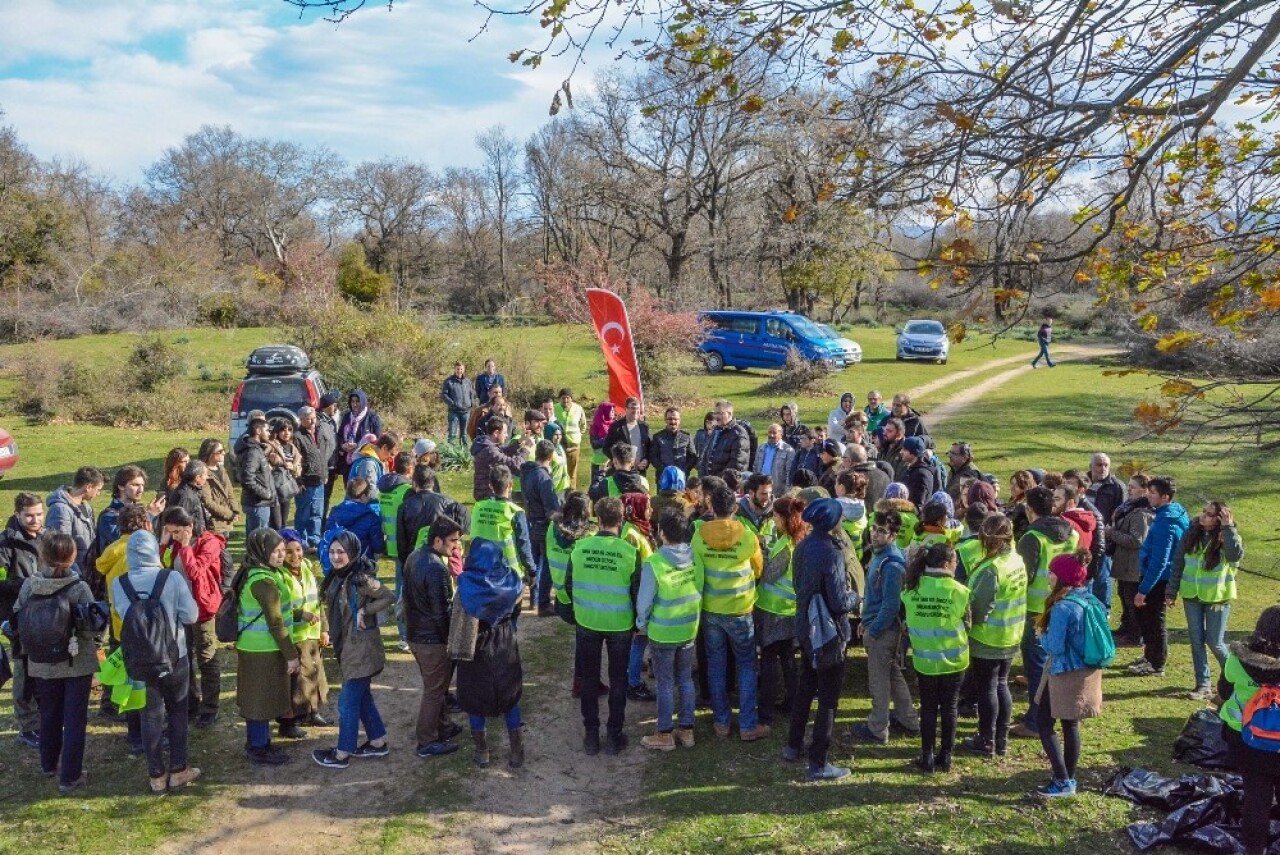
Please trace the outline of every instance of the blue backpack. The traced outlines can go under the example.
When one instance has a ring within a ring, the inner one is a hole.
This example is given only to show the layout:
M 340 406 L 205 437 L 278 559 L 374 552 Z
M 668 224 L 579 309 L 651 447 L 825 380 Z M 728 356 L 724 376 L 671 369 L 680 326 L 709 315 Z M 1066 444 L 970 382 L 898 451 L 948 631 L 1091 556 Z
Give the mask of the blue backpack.
M 1084 665 L 1093 668 L 1106 668 L 1113 662 L 1116 651 L 1114 640 L 1106 613 L 1101 603 L 1091 593 L 1085 592 L 1081 594 L 1071 594 L 1066 598 L 1081 606 L 1083 612 L 1084 648 Z
M 1280 753 L 1280 687 L 1272 685 L 1262 685 L 1246 705 L 1243 711 L 1241 735 L 1243 742 L 1253 749 L 1273 753 Z
M 322 568 L 324 577 L 328 576 L 332 570 L 329 554 L 329 548 L 331 543 L 338 535 L 347 531 L 345 527 L 339 526 L 335 526 L 323 534 L 317 546 L 318 558 Z M 353 561 L 356 556 L 352 556 Z

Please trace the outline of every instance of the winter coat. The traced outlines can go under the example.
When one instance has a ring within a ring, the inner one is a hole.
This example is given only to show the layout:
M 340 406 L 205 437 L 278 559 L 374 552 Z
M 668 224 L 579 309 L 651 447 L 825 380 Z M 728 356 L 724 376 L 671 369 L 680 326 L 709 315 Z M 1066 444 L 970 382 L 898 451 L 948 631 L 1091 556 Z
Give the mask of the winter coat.
M 412 551 L 416 548 L 421 530 L 426 529 L 442 514 L 451 518 L 466 532 L 470 527 L 470 516 L 467 509 L 448 496 L 437 492 L 412 490 L 405 494 L 397 516 L 397 544 L 406 544 L 405 549 Z
M 239 469 L 239 481 L 241 488 L 241 507 L 268 507 L 276 503 L 276 493 L 269 463 L 264 446 L 247 434 L 237 441 L 235 448 L 236 458 Z
M 473 498 L 477 501 L 494 497 L 489 482 L 489 474 L 492 467 L 499 464 L 507 466 L 515 477 L 528 456 L 528 450 L 523 447 L 519 441 L 512 441 L 505 447 L 497 445 L 487 434 L 480 434 L 472 445 L 471 452 L 473 459 Z
M 1144 497 L 1133 503 L 1126 502 L 1116 509 L 1113 525 L 1107 527 L 1108 542 L 1112 552 L 1112 577 L 1120 581 L 1139 582 L 1141 575 L 1138 564 L 1138 556 L 1139 550 L 1150 526 L 1154 513 L 1147 498 Z
M 404 567 L 404 589 L 402 599 L 407 630 L 406 641 L 417 644 L 446 644 L 448 639 L 453 597 L 453 585 L 450 570 L 446 561 L 426 546 L 410 553 Z
M 113 498 L 107 507 L 98 516 L 96 527 L 96 546 L 99 556 L 109 546 L 117 541 L 120 537 L 119 520 L 120 511 L 126 506 L 117 498 Z
M 98 670 L 97 649 L 97 632 L 75 631 L 79 648 L 69 662 L 47 663 L 27 662 L 28 676 L 43 679 L 62 679 L 89 676 Z M 67 588 L 63 595 L 72 607 L 91 603 L 95 600 L 87 584 L 76 575 L 72 574 L 62 578 L 51 578 L 41 575 L 26 577 L 16 599 L 15 611 L 20 611 L 32 596 L 54 595 Z
M 1094 514 L 1082 507 L 1078 507 L 1065 511 L 1061 514 L 1062 518 L 1068 521 L 1079 535 L 1079 548 L 1088 551 L 1092 552 L 1098 523 Z
M 857 410 L 855 401 L 851 393 L 846 392 L 842 396 L 836 407 L 829 412 L 827 419 L 827 426 L 829 437 L 843 442 L 845 437 L 844 422 L 851 414 Z M 851 408 L 847 411 L 840 405 L 847 397 Z
M 229 474 L 225 466 L 208 469 L 208 476 L 201 492 L 202 501 L 212 523 L 213 530 L 220 533 L 225 533 L 229 531 L 236 516 L 238 506 Z
M 1126 487 L 1113 475 L 1109 475 L 1106 479 L 1091 483 L 1086 492 L 1087 497 L 1099 511 L 1105 524 L 1110 524 L 1113 520 L 1115 512 L 1126 500 Z
M 339 447 L 347 441 L 344 437 L 351 436 L 350 440 L 358 444 L 362 437 L 369 434 L 379 437 L 383 434 L 383 426 L 379 415 L 368 406 L 368 395 L 362 390 L 358 389 L 350 393 L 358 398 L 361 407 L 364 411 L 364 415 L 361 421 L 353 424 L 354 415 L 349 408 L 340 416 L 336 429 L 336 442 Z M 349 464 L 350 460 L 344 458 L 343 462 Z
M 920 414 L 913 409 L 909 408 L 907 414 L 901 418 L 905 427 L 904 437 L 919 436 L 927 438 L 928 432 L 921 418 Z
M 83 577 L 86 568 L 85 561 L 90 558 L 90 551 L 96 540 L 96 526 L 93 508 L 88 501 L 81 501 L 78 506 L 73 503 L 69 494 L 70 488 L 65 485 L 54 490 L 46 500 L 46 511 L 45 527 L 46 531 L 57 531 L 71 536 L 77 547 L 76 567 Z
M 362 550 L 361 555 L 372 559 L 384 551 L 384 536 L 382 528 L 379 503 L 375 502 L 364 502 L 351 499 L 346 499 L 330 510 L 325 532 L 338 528 L 342 528 L 355 534 L 360 541 Z
M 900 626 L 901 592 L 906 559 L 902 551 L 893 543 L 874 552 L 866 574 L 866 596 L 861 608 L 862 622 L 866 634 L 875 639 L 888 630 Z
M 793 581 L 796 591 L 797 615 L 797 639 L 806 655 L 812 655 L 812 649 L 807 629 L 810 601 L 816 596 L 821 596 L 837 627 L 837 631 L 843 647 L 852 639 L 852 629 L 848 613 L 858 606 L 858 596 L 849 584 L 842 551 L 829 531 L 822 532 L 815 530 L 796 546 L 792 562 Z
M 789 483 L 795 483 L 796 473 L 803 468 L 814 474 L 815 478 L 820 474 L 821 466 L 820 452 L 816 445 L 807 450 L 796 448 L 792 466 L 792 470 L 789 476 Z
M 873 507 L 882 498 L 887 487 L 890 482 L 890 477 L 875 462 L 869 461 L 865 463 L 857 464 L 851 467 L 851 471 L 861 474 L 867 479 L 865 498 L 866 505 Z
M 181 507 L 191 516 L 193 523 L 193 537 L 199 537 L 211 526 L 203 500 L 202 489 L 189 482 L 183 482 L 176 488 L 168 492 L 166 508 Z
M 450 410 L 469 410 L 476 406 L 476 396 L 472 384 L 465 376 L 460 378 L 451 373 L 443 382 L 441 390 L 441 399 Z
M 1139 567 L 1141 574 L 1138 591 L 1146 596 L 1160 582 L 1169 579 L 1176 547 L 1190 526 L 1190 518 L 1181 503 L 1171 502 L 1156 510 L 1150 527 L 1139 551 Z
M 475 397 L 479 406 L 487 406 L 489 402 L 489 389 L 496 387 L 501 389 L 504 397 L 508 397 L 507 393 L 508 387 L 505 377 L 499 371 L 490 376 L 487 372 L 483 372 L 475 378 Z
M 374 676 L 384 669 L 385 655 L 376 615 L 394 604 L 395 596 L 373 577 L 374 566 L 371 561 L 362 560 L 363 567 L 355 567 L 342 581 L 332 585 L 327 597 L 326 614 L 329 634 L 340 668 L 343 681 Z M 364 609 L 365 621 L 363 630 L 357 628 L 357 611 Z
M 7 620 L 12 616 L 13 608 L 25 580 L 39 575 L 39 536 L 29 537 L 18 523 L 16 516 L 11 516 L 5 529 L 0 534 L 0 567 L 5 569 L 8 573 L 0 583 L 0 621 Z
M 727 469 L 732 469 L 741 473 L 749 470 L 750 462 L 750 436 L 740 420 L 736 420 L 728 426 L 715 429 L 697 466 L 700 476 L 719 476 Z
M 903 483 L 907 486 L 910 501 L 918 507 L 922 507 L 939 488 L 936 470 L 924 459 L 920 459 L 905 471 Z
M 607 457 L 612 458 L 614 446 L 632 444 L 630 431 L 625 418 L 620 418 L 611 425 L 604 441 L 603 449 Z M 651 435 L 648 424 L 643 421 L 638 421 L 636 426 L 639 433 L 639 444 L 635 446 L 635 461 L 638 467 L 641 460 L 648 462 L 647 458 Z
M 321 449 L 322 457 L 327 450 L 328 456 L 327 465 L 330 472 L 339 471 L 345 471 L 345 458 L 339 447 L 341 443 L 339 442 L 338 423 L 333 417 L 324 412 L 318 412 L 317 417 L 317 427 L 318 437 L 317 446 Z
M 1042 682 L 1036 693 L 1037 700 L 1041 701 L 1046 685 L 1049 690 L 1050 713 L 1057 720 L 1077 720 L 1099 716 L 1102 711 L 1102 670 L 1084 665 L 1084 626 L 1083 607 L 1066 597 L 1053 605 L 1050 611 L 1048 627 L 1041 637 L 1040 642 L 1047 656 Z M 1075 590 L 1087 593 L 1088 589 L 1086 585 Z
M 197 606 L 199 623 L 210 620 L 215 616 L 222 602 L 222 555 L 226 545 L 225 537 L 209 530 L 192 539 L 190 546 L 181 546 L 173 542 L 166 544 L 161 553 L 162 563 L 179 571 L 186 580 Z
M 305 489 L 324 485 L 328 479 L 329 463 L 332 456 L 333 446 L 327 437 L 322 436 L 322 426 L 318 420 L 314 435 L 299 428 L 295 434 L 293 441 L 301 461 L 301 467 L 298 477 L 299 485 Z
M 791 474 L 796 456 L 795 450 L 788 443 L 783 442 L 775 448 L 771 467 L 769 471 L 763 471 L 765 452 L 768 444 L 761 444 L 757 449 L 751 471 L 770 476 L 776 494 L 780 494 L 791 486 Z
M 385 468 L 375 446 L 371 443 L 361 446 L 351 462 L 347 476 L 347 482 L 358 477 L 367 480 L 369 487 L 368 498 L 375 499 L 379 497 L 378 483 L 385 474 Z
M 560 509 L 560 500 L 550 473 L 546 467 L 532 461 L 526 461 L 522 466 L 520 472 L 521 491 L 525 510 L 530 529 L 530 536 L 541 543 L 552 515 Z
M 675 466 L 687 475 L 697 465 L 697 457 L 692 436 L 683 430 L 672 431 L 664 429 L 654 433 L 650 437 L 648 450 L 646 455 L 647 461 L 654 471 L 660 473 L 668 466 Z
M 523 674 L 513 618 L 521 609 L 518 602 L 511 615 L 493 624 L 483 621 L 478 621 L 478 633 L 472 659 L 457 661 L 456 668 L 458 701 L 463 710 L 469 714 L 490 717 L 502 716 L 519 702 L 522 695 Z
M 960 502 L 962 489 L 970 482 L 981 479 L 983 474 L 970 460 L 964 466 L 957 468 L 952 468 L 947 478 L 945 490 L 958 506 Z

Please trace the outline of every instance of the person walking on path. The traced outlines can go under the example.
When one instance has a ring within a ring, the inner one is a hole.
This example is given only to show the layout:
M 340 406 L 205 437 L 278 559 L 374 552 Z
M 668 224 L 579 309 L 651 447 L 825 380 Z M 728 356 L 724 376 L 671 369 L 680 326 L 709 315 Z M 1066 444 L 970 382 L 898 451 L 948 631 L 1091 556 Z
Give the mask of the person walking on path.
M 1144 642 L 1144 656 L 1130 666 L 1129 673 L 1138 676 L 1162 676 L 1168 653 L 1166 618 L 1166 593 L 1177 547 L 1189 529 L 1190 518 L 1183 506 L 1174 500 L 1177 488 L 1173 478 L 1158 477 L 1151 480 L 1148 487 L 1148 497 L 1154 512 L 1151 525 L 1139 551 L 1139 569 L 1142 577 L 1133 601 Z
M 1191 525 L 1177 547 L 1166 598 L 1166 605 L 1171 607 L 1177 596 L 1182 595 L 1189 635 L 1196 684 L 1188 696 L 1193 700 L 1210 700 L 1213 696 L 1206 647 L 1212 652 L 1220 667 L 1224 667 L 1229 652 L 1225 638 L 1232 601 L 1237 597 L 1236 580 L 1244 549 L 1230 509 L 1224 503 L 1215 501 L 1206 504 L 1201 514 Z
M 1052 368 L 1056 366 L 1049 354 L 1049 346 L 1052 342 L 1053 332 L 1053 320 L 1050 318 L 1045 320 L 1039 328 L 1037 334 L 1037 340 L 1039 348 L 1039 352 L 1031 364 L 1032 369 L 1036 368 L 1040 360 L 1044 359 L 1047 365 Z
M 1053 779 L 1048 785 L 1038 788 L 1037 792 L 1044 797 L 1059 797 L 1075 795 L 1077 787 L 1076 775 L 1080 749 L 1079 720 L 1099 716 L 1102 708 L 1102 669 L 1087 665 L 1085 659 L 1085 610 L 1091 597 L 1087 575 L 1090 554 L 1083 550 L 1074 554 L 1059 555 L 1049 564 L 1053 588 L 1046 602 L 1046 609 L 1037 619 L 1037 629 L 1041 636 L 1041 643 L 1048 656 L 1045 675 L 1037 689 L 1039 737 L 1052 769 Z M 1061 722 L 1063 735 L 1060 745 L 1055 730 L 1056 722 Z

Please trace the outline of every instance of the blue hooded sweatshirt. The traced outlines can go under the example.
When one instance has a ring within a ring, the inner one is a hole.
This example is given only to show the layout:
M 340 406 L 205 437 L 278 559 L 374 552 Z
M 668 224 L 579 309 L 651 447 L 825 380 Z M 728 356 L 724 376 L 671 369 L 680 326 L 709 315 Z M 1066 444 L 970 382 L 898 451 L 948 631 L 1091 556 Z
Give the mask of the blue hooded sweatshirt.
M 1149 530 L 1139 549 L 1139 567 L 1141 574 L 1138 591 L 1146 596 L 1160 582 L 1170 577 L 1176 547 L 1189 528 L 1190 518 L 1181 503 L 1171 502 L 1156 510 Z

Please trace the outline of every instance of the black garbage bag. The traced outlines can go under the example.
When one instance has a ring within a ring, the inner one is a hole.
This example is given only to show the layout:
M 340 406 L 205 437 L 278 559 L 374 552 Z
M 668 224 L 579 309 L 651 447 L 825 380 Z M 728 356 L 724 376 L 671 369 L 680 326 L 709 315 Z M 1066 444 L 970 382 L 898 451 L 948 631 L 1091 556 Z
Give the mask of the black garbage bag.
M 1175 778 L 1167 778 L 1149 770 L 1122 768 L 1108 784 L 1103 793 L 1131 801 L 1141 805 L 1167 811 L 1173 811 L 1195 802 L 1232 792 L 1241 788 L 1241 779 L 1237 775 L 1218 776 L 1204 773 L 1188 774 Z
M 1175 761 L 1210 769 L 1231 769 L 1226 743 L 1221 734 L 1222 723 L 1216 710 L 1207 708 L 1199 710 L 1191 715 L 1174 745 L 1172 757 Z
M 1128 831 L 1131 840 L 1139 851 L 1146 851 L 1157 846 L 1172 844 L 1227 855 L 1242 855 L 1244 848 L 1239 839 L 1240 810 L 1243 794 L 1239 789 L 1233 789 L 1227 792 L 1190 803 L 1174 811 L 1159 823 L 1136 823 L 1129 826 Z

